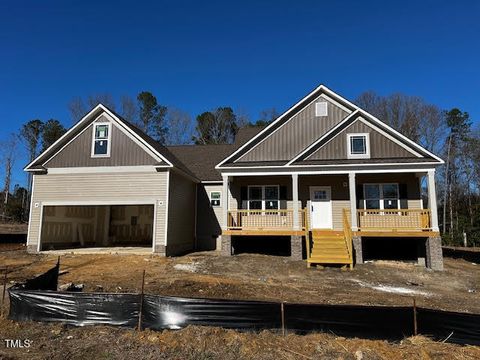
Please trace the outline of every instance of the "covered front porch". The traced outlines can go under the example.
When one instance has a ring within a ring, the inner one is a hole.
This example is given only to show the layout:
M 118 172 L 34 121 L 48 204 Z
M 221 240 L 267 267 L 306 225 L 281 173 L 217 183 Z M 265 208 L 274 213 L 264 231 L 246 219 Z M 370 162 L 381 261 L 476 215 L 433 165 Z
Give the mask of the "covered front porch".
M 386 172 L 366 173 L 352 171 L 338 174 L 318 173 L 308 174 L 304 173 L 261 175 L 224 175 L 223 180 L 223 193 L 227 194 L 223 209 L 222 235 L 224 252 L 230 254 L 228 239 L 234 236 L 292 236 L 292 257 L 299 258 L 303 251 L 308 263 L 344 263 L 351 266 L 356 255 L 357 262 L 361 262 L 361 237 L 417 237 L 428 238 L 439 237 L 434 177 L 434 170 L 390 173 Z M 426 184 L 426 194 L 422 194 L 422 183 Z M 300 246 L 304 249 L 293 249 Z

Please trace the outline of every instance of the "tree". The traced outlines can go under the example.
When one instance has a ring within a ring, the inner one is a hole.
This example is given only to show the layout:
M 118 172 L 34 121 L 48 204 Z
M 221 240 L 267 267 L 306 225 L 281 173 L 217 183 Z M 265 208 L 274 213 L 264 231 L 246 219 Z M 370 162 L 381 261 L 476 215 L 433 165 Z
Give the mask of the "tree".
M 105 93 L 100 93 L 102 94 L 89 95 L 85 101 L 80 97 L 73 98 L 68 105 L 71 117 L 73 123 L 77 122 L 83 118 L 87 113 L 89 111 L 100 103 L 106 106 L 111 110 L 115 111 L 115 102 L 111 94 Z
M 2 157 L 2 161 L 5 167 L 4 194 L 4 206 L 8 205 L 10 191 L 12 170 L 16 159 L 18 138 L 15 134 L 11 134 L 1 145 Z
M 252 125 L 256 126 L 264 126 L 268 125 L 272 122 L 278 118 L 279 114 L 275 108 L 271 108 L 269 109 L 263 110 L 260 112 L 260 116 L 258 120 Z
M 165 142 L 168 131 L 164 120 L 167 110 L 165 106 L 158 104 L 156 97 L 152 93 L 145 91 L 138 94 L 137 98 L 139 105 L 139 119 L 138 126 L 146 133 L 156 140 L 163 144 Z
M 451 237 L 453 235 L 454 225 L 454 194 L 453 189 L 457 187 L 459 178 L 458 165 L 460 150 L 468 139 L 471 127 L 471 123 L 468 112 L 461 112 L 458 108 L 454 108 L 445 113 L 446 121 L 449 131 L 446 147 L 447 151 L 447 155 L 445 169 L 445 184 L 443 204 L 443 232 L 446 233 L 446 222 L 447 202 L 449 206 L 450 224 L 449 229 Z
M 238 128 L 236 122 L 236 117 L 231 107 L 220 107 L 213 111 L 203 113 L 197 116 L 197 124 L 196 129 L 197 135 L 193 137 L 194 144 L 225 144 L 233 142 L 236 133 Z
M 28 122 L 22 126 L 20 133 L 21 138 L 23 139 L 27 149 L 29 157 L 30 162 L 34 160 L 37 155 L 38 151 L 39 143 L 43 129 L 43 123 L 40 119 L 36 119 Z M 28 194 L 31 194 L 32 182 L 32 175 L 29 171 L 28 176 Z M 26 203 L 27 198 L 24 198 L 25 202 L 21 203 L 23 207 Z
M 362 108 L 374 116 L 385 122 L 412 140 L 420 143 L 430 150 L 441 150 L 438 146 L 445 134 L 446 123 L 443 112 L 436 106 L 425 102 L 422 98 L 414 96 L 405 95 L 401 93 L 397 93 L 387 96 L 380 96 L 371 90 L 363 93 L 357 98 L 356 103 Z
M 87 112 L 87 108 L 84 102 L 80 97 L 75 97 L 77 98 L 72 99 L 68 105 L 68 107 L 71 117 L 72 123 L 75 123 L 79 121 Z
M 138 104 L 129 96 L 122 96 L 121 101 L 121 114 L 123 118 L 131 123 L 138 123 Z
M 67 130 L 57 119 L 51 119 L 44 123 L 43 129 L 41 143 L 42 141 L 42 148 L 41 152 L 42 152 L 52 145 L 54 142 L 64 135 Z
M 193 129 L 193 123 L 190 114 L 177 108 L 169 108 L 166 115 L 166 123 L 168 127 L 168 134 L 166 143 L 169 145 L 175 145 L 186 144 L 190 142 L 192 137 Z

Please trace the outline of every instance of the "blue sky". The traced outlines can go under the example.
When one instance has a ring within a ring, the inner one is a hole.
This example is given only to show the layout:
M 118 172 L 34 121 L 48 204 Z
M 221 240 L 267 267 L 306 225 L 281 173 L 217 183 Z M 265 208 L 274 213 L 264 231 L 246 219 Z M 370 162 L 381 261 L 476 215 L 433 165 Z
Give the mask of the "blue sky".
M 67 105 L 75 97 L 107 92 L 118 98 L 123 95 L 135 96 L 141 90 L 151 90 L 162 104 L 178 106 L 194 115 L 217 106 L 231 106 L 249 114 L 254 120 L 262 109 L 274 107 L 281 111 L 287 108 L 320 83 L 352 100 L 365 90 L 372 90 L 385 95 L 396 91 L 418 96 L 445 109 L 456 107 L 469 112 L 474 120 L 480 118 L 479 98 L 480 78 L 480 1 L 240 1 L 236 2 L 222 1 L 0 1 L 0 117 L 2 124 L 0 139 L 15 131 L 27 120 L 57 118 L 68 127 L 71 123 Z M 13 181 L 22 182 L 24 177 L 19 170 L 24 163 L 23 159 L 17 165 Z

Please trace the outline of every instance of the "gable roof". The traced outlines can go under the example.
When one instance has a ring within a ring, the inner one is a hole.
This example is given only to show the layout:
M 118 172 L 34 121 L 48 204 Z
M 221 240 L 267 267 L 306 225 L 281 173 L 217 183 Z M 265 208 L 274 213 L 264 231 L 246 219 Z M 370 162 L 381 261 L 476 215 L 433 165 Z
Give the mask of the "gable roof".
M 247 142 L 233 153 L 218 164 L 217 169 L 228 162 L 230 165 L 251 149 L 264 140 L 277 130 L 279 129 L 306 106 L 323 94 L 333 99 L 342 107 L 347 111 L 351 112 L 355 110 L 355 105 L 343 98 L 338 96 L 324 85 L 320 85 L 286 111 L 266 127 L 262 131 Z
M 38 156 L 23 169 L 26 171 L 44 171 L 46 167 L 42 166 L 57 153 L 63 149 L 68 143 L 74 139 L 103 113 L 105 113 L 122 129 L 126 131 L 129 136 L 133 139 L 147 151 L 157 158 L 158 162 L 157 167 L 176 167 L 190 176 L 194 176 L 190 170 L 167 149 L 149 136 L 136 126 L 125 120 L 119 115 L 102 104 L 98 104 L 53 144 Z
M 335 136 L 343 129 L 360 115 L 369 121 L 371 125 L 375 127 L 391 138 L 401 146 L 415 154 L 419 154 L 418 159 L 426 159 L 430 162 L 441 164 L 445 162 L 442 159 L 408 138 L 377 118 L 332 91 L 323 85 L 320 85 L 301 100 L 289 109 L 257 135 L 219 163 L 216 167 L 218 169 L 232 167 L 239 167 L 246 166 L 251 167 L 274 166 L 282 166 L 287 167 L 297 165 L 309 155 L 323 145 L 328 140 Z M 337 102 L 351 110 L 350 114 L 311 144 L 291 159 L 284 161 L 252 161 L 244 162 L 240 158 L 258 143 L 262 141 L 291 119 L 297 113 L 320 94 L 326 94 Z M 372 159 L 364 159 L 363 162 L 373 162 Z M 351 161 L 352 164 L 357 161 Z

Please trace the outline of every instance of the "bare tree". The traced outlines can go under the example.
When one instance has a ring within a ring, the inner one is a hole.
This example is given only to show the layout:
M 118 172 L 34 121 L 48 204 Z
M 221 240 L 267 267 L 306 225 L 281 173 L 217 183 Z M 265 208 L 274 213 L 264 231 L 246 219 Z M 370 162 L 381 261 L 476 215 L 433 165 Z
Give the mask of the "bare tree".
M 77 122 L 85 116 L 87 112 L 96 106 L 100 103 L 106 106 L 112 110 L 115 110 L 115 102 L 111 94 L 105 93 L 101 93 L 88 96 L 86 101 L 79 97 L 73 98 L 68 105 L 71 117 L 73 123 Z
M 99 93 L 101 94 L 96 94 L 88 96 L 87 101 L 89 108 L 93 108 L 99 104 L 101 104 L 109 108 L 110 109 L 115 111 L 116 105 L 115 107 L 115 102 L 111 94 L 107 93 Z
M 10 193 L 11 181 L 12 169 L 16 159 L 15 158 L 17 151 L 18 137 L 14 134 L 12 134 L 1 144 L 2 148 L 2 160 L 4 164 L 5 168 L 4 193 L 4 205 L 8 204 L 9 195 Z
M 132 123 L 136 123 L 138 122 L 138 118 L 139 112 L 138 105 L 135 101 L 134 99 L 129 96 L 122 96 L 121 101 L 121 114 L 123 118 Z
M 180 109 L 176 108 L 169 107 L 167 111 L 166 118 L 166 125 L 169 129 L 166 141 L 168 145 L 175 145 L 186 144 L 190 142 L 193 134 L 194 129 L 194 125 L 190 114 Z
M 75 123 L 79 121 L 87 112 L 87 107 L 81 97 L 77 97 L 73 99 L 72 99 L 68 105 L 68 108 L 70 112 L 72 123 Z

